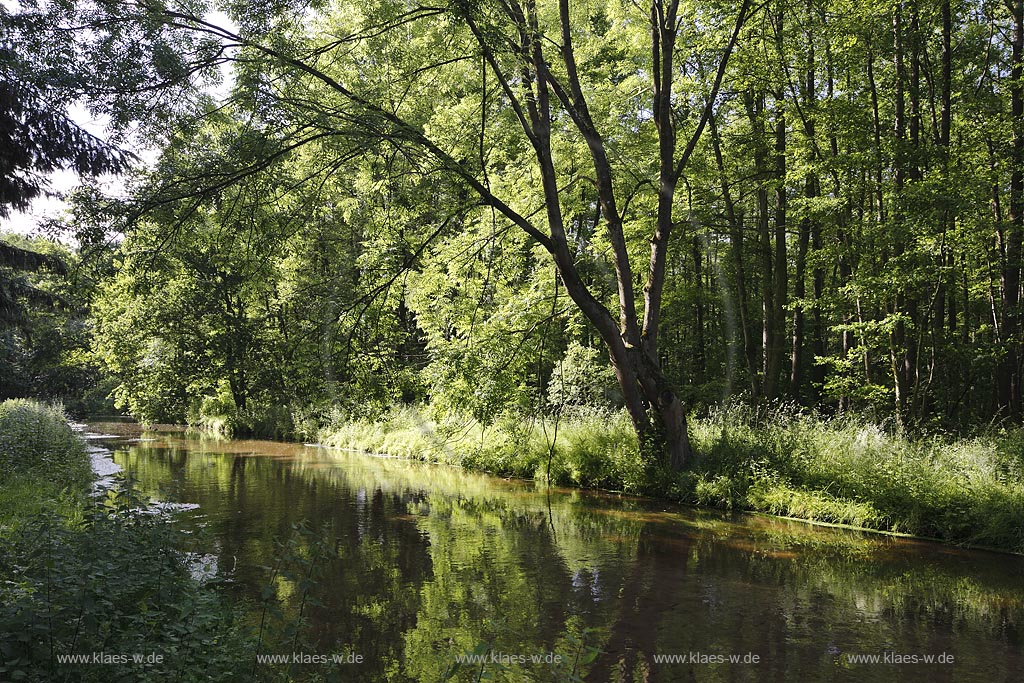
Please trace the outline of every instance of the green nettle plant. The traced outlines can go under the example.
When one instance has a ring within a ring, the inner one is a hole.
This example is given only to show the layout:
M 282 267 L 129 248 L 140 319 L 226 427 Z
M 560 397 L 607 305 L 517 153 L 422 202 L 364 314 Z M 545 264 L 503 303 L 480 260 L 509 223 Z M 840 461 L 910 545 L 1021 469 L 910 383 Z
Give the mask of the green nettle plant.
M 108 500 L 88 511 L 81 525 L 69 526 L 63 518 L 43 514 L 22 525 L 15 533 L 0 538 L 0 679 L 16 681 L 148 681 L 185 680 L 238 681 L 238 662 L 245 657 L 247 639 L 235 613 L 214 590 L 192 577 L 181 537 L 169 521 L 153 514 L 142 514 L 126 494 L 112 494 Z

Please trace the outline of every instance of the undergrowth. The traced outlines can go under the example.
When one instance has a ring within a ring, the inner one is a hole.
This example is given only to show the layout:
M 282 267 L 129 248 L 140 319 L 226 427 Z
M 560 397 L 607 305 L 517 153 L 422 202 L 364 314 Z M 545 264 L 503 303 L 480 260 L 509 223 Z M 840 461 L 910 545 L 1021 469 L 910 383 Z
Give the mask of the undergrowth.
M 911 436 L 897 427 L 884 427 L 855 416 L 825 418 L 788 405 L 757 409 L 729 403 L 689 422 L 694 457 L 683 472 L 669 473 L 641 461 L 636 438 L 626 414 L 581 410 L 559 417 L 525 419 L 510 414 L 487 426 L 469 418 L 433 417 L 430 408 L 396 407 L 380 421 L 337 421 L 322 431 L 322 442 L 332 446 L 451 464 L 501 475 L 549 480 L 553 484 L 598 488 L 666 497 L 688 503 L 730 509 L 761 511 L 778 515 L 944 539 L 951 542 L 1024 552 L 1024 431 L 996 430 L 970 437 L 942 435 Z
M 0 532 L 35 514 L 50 510 L 68 518 L 78 517 L 86 490 L 92 477 L 88 456 L 81 441 L 69 427 L 60 407 L 24 399 L 11 399 L 0 403 Z
M 188 680 L 239 681 L 238 662 L 249 658 L 246 633 L 236 623 L 236 614 L 214 589 L 192 575 L 182 536 L 163 516 L 139 513 L 143 502 L 133 499 L 129 488 L 110 492 L 101 501 L 86 494 L 93 477 L 85 447 L 68 425 L 60 407 L 27 400 L 10 400 L 0 403 L 0 681 L 68 681 L 91 682 Z M 76 662 L 60 661 L 72 655 L 90 659 Z

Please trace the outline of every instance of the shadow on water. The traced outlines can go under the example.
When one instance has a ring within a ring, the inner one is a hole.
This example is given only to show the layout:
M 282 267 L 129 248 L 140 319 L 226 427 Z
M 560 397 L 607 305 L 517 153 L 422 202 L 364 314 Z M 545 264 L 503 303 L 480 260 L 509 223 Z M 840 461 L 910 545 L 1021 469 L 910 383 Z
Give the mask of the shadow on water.
M 279 571 L 272 583 L 274 599 L 294 614 L 303 602 L 308 638 L 318 653 L 359 653 L 363 661 L 344 670 L 345 681 L 441 681 L 461 654 L 483 652 L 487 661 L 455 672 L 452 680 L 475 680 L 481 669 L 498 680 L 561 681 L 575 674 L 588 681 L 1024 681 L 1021 628 L 1024 617 L 1024 558 L 768 518 L 671 507 L 657 501 L 572 490 L 545 490 L 530 482 L 510 481 L 450 468 L 277 442 L 209 440 L 173 432 L 141 432 L 128 425 L 94 424 L 93 429 L 110 435 L 116 461 L 154 498 L 200 505 L 180 518 L 183 527 L 199 529 L 221 572 L 231 572 L 238 595 L 257 603 L 283 551 L 279 543 L 304 519 L 312 528 L 329 527 L 329 545 L 308 592 L 300 576 Z

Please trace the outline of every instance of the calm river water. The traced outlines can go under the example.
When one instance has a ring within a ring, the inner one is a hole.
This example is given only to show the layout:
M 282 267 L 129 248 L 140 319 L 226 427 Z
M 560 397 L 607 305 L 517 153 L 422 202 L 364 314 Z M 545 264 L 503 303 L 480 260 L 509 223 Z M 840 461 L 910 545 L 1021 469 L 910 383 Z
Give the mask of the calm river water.
M 89 429 L 113 436 L 103 441 L 143 493 L 164 501 L 199 505 L 178 514 L 179 524 L 194 535 L 211 565 L 234 578 L 228 589 L 251 601 L 253 618 L 261 617 L 279 634 L 298 622 L 301 647 L 268 643 L 266 653 L 347 658 L 347 663 L 297 665 L 322 668 L 324 676 L 347 681 L 414 681 L 473 680 L 480 674 L 508 681 L 706 681 L 1024 681 L 1024 558 L 821 527 L 764 517 L 700 511 L 637 498 L 542 487 L 438 466 L 278 442 L 208 440 L 173 432 L 140 434 L 134 424 L 92 423 Z M 458 657 L 483 654 L 483 663 L 455 667 Z M 303 521 L 315 534 L 294 531 Z M 282 609 L 262 610 L 261 599 Z

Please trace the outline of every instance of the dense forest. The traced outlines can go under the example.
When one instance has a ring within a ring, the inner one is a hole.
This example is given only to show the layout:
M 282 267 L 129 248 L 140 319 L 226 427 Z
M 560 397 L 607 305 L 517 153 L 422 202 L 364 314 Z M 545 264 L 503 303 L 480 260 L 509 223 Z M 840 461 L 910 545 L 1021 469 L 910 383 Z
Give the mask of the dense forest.
M 74 290 L 54 308 L 17 293 L 41 289 L 8 245 L 3 273 L 5 394 L 70 395 L 52 368 L 109 390 L 118 407 L 145 421 L 227 425 L 235 432 L 293 433 L 334 418 L 374 418 L 397 404 L 429 404 L 436 413 L 465 413 L 486 426 L 505 414 L 567 414 L 580 405 L 625 410 L 644 450 L 678 468 L 690 455 L 685 416 L 733 398 L 756 405 L 785 400 L 826 413 L 861 412 L 916 428 L 956 429 L 1021 418 L 1021 260 L 1024 213 L 1024 93 L 1020 79 L 1024 32 L 1021 3 L 931 1 L 852 3 L 841 1 L 586 3 L 497 1 L 428 6 L 402 2 L 229 4 L 73 3 L 3 9 L 5 74 L 19 79 L 7 122 L 32 146 L 59 135 L 63 106 L 84 101 L 110 124 L 110 149 L 93 140 L 91 173 L 127 170 L 127 195 L 106 197 L 93 183 L 72 194 L 70 211 L 47 229 L 75 240 L 73 278 L 44 276 L 53 288 Z M 5 200 L 15 207 L 39 165 L 8 167 Z M 149 165 L 112 150 L 156 150 Z
M 27 0 L 0 5 L 0 681 L 418 681 L 1017 680 L 1021 676 L 1024 546 L 1024 0 L 442 0 Z M 56 195 L 57 171 L 79 178 L 60 212 L 27 229 L 21 213 Z

